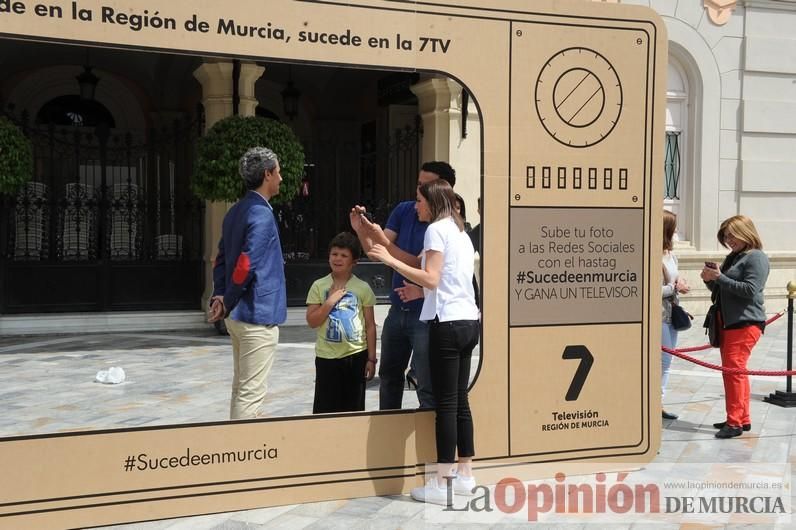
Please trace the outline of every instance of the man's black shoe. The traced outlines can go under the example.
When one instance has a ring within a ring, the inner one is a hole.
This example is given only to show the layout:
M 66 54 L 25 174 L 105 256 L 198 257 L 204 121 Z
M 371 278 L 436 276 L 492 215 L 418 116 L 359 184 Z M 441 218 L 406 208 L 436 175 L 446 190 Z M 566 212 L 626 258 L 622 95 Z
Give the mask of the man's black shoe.
M 662 412 L 662 418 L 668 420 L 674 420 L 678 419 L 678 415 L 674 414 L 675 413 L 670 413 L 664 410 Z
M 722 429 L 726 424 L 726 422 L 720 422 L 712 424 L 714 425 L 712 426 L 717 429 Z M 742 426 L 742 430 L 745 431 L 750 431 L 751 429 L 751 425 L 750 423 L 748 424 L 743 424 Z
M 726 425 L 720 429 L 715 435 L 716 438 L 724 439 L 729 438 L 736 437 L 741 435 L 743 431 L 741 427 L 734 427 Z

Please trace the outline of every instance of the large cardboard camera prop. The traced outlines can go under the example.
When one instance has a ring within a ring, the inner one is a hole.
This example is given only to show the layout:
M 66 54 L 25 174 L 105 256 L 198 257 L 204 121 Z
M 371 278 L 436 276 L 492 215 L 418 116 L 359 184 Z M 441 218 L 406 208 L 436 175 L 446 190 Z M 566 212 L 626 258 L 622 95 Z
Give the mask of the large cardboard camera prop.
M 43 7 L 30 0 L 1 2 L 0 31 L 4 37 L 253 60 L 292 62 L 440 74 L 456 80 L 472 95 L 482 126 L 483 273 L 482 364 L 470 394 L 476 434 L 476 468 L 483 483 L 504 467 L 549 462 L 617 463 L 651 461 L 660 436 L 659 340 L 659 294 L 666 44 L 663 22 L 650 9 L 584 1 L 440 0 L 436 2 L 304 0 L 212 2 L 137 0 L 78 1 L 54 0 Z M 327 499 L 401 493 L 422 483 L 423 464 L 435 461 L 433 412 L 391 411 L 0 438 L 0 528 L 69 527 L 161 518 Z

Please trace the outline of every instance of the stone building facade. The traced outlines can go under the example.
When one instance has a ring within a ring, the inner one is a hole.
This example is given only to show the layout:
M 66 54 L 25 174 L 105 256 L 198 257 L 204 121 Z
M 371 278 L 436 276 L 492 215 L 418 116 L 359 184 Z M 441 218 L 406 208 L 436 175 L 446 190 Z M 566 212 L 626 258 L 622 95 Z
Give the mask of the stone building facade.
M 761 234 L 765 249 L 771 258 L 772 270 L 766 289 L 769 313 L 783 309 L 786 283 L 796 278 L 796 249 L 790 237 L 796 229 L 796 33 L 796 0 L 682 0 L 675 2 L 664 0 L 621 0 L 621 3 L 649 6 L 662 16 L 667 26 L 669 45 L 669 75 L 667 87 L 667 137 L 678 134 L 680 159 L 677 192 L 667 193 L 666 206 L 678 213 L 680 240 L 677 250 L 682 268 L 694 289 L 689 305 L 700 311 L 706 307 L 708 294 L 698 277 L 704 260 L 719 260 L 726 252 L 716 241 L 716 230 L 721 220 L 737 214 L 747 215 L 753 219 Z M 667 163 L 667 178 L 671 179 L 672 168 Z

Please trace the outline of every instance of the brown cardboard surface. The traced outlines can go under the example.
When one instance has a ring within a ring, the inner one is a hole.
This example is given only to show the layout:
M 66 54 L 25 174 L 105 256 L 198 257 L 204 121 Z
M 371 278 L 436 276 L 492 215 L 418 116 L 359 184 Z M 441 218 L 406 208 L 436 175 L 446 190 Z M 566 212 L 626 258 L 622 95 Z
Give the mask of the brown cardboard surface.
M 620 324 L 620 325 L 540 327 L 512 330 L 511 356 L 512 374 L 511 396 L 512 410 L 512 455 L 535 454 L 560 455 L 614 448 L 617 454 L 646 452 L 644 426 L 645 393 L 640 324 Z M 561 359 L 565 348 L 573 346 L 587 346 L 594 360 L 577 399 L 570 400 L 566 397 L 579 365 L 579 359 Z
M 201 55 L 422 71 L 447 75 L 467 86 L 483 120 L 482 176 L 484 228 L 482 366 L 471 393 L 478 460 L 502 459 L 506 463 L 555 462 L 559 460 L 648 461 L 659 442 L 659 406 L 657 348 L 659 321 L 657 277 L 659 256 L 662 150 L 666 40 L 662 21 L 650 10 L 630 6 L 595 4 L 583 1 L 453 0 L 424 3 L 365 0 L 353 5 L 343 1 L 255 0 L 215 3 L 112 0 L 78 3 L 83 12 L 72 12 L 72 2 L 55 0 L 49 5 L 61 7 L 61 17 L 35 15 L 32 1 L 25 0 L 25 14 L 0 13 L 0 36 Z M 434 460 L 433 413 L 412 411 L 282 419 L 0 439 L 0 468 L 9 480 L 0 481 L 0 528 L 60 528 L 159 518 L 325 499 L 405 492 L 420 482 L 421 464 Z M 564 314 L 541 318 L 534 308 L 520 314 L 510 305 L 519 265 L 516 234 L 532 234 L 545 211 L 556 212 L 564 225 L 568 210 L 586 225 L 602 212 L 613 223 L 629 214 L 634 224 L 629 233 L 635 246 L 626 266 L 635 272 L 639 294 L 631 306 L 616 311 L 610 297 L 595 300 L 587 312 L 604 316 L 587 322 Z M 562 358 L 570 346 L 586 347 L 595 358 L 576 400 L 565 400 L 579 360 Z M 586 444 L 581 429 L 541 431 L 541 425 L 589 420 L 582 418 L 553 421 L 552 412 L 575 414 L 595 410 L 608 425 L 590 426 Z M 360 46 L 301 43 L 300 31 L 317 31 L 361 37 Z M 146 12 L 173 21 L 173 30 L 148 26 L 134 32 L 119 16 Z M 235 36 L 224 33 L 230 22 L 258 26 L 261 36 Z M 187 22 L 208 22 L 208 32 L 186 30 Z M 545 472 L 536 466 L 525 478 Z
M 530 326 L 599 323 L 640 322 L 643 291 L 643 213 L 642 209 L 542 208 L 512 207 L 511 212 L 512 227 L 510 241 L 512 253 L 510 267 L 515 272 L 511 289 L 510 326 Z

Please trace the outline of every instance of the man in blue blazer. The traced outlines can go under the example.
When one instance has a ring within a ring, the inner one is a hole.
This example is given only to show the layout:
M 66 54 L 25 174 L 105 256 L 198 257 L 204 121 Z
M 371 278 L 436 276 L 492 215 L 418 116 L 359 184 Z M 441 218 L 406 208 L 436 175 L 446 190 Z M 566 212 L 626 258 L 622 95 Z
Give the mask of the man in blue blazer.
M 233 352 L 233 376 L 230 419 L 246 419 L 260 416 L 267 389 L 267 378 L 273 363 L 279 335 L 278 326 L 286 321 L 286 293 L 283 258 L 277 223 L 269 200 L 278 193 L 282 179 L 278 159 L 271 150 L 263 147 L 253 147 L 240 158 L 239 171 L 248 191 L 225 215 L 218 251 L 213 270 L 214 288 L 210 303 L 208 321 L 213 322 L 223 318 L 232 340 Z

